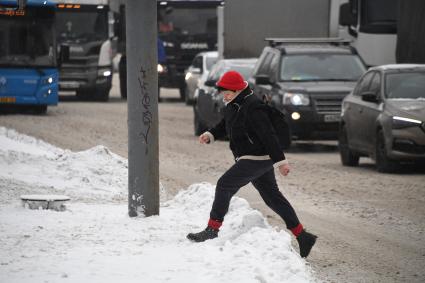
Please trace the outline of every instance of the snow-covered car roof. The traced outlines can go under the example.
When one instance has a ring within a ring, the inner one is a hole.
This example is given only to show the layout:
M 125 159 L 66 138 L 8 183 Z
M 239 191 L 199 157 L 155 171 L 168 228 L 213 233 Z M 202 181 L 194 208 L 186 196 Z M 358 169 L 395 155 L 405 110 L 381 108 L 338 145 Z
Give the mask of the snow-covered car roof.
M 389 64 L 387 65 L 376 66 L 369 69 L 372 70 L 379 70 L 383 71 L 392 70 L 398 70 L 417 69 L 424 69 L 425 71 L 425 64 Z

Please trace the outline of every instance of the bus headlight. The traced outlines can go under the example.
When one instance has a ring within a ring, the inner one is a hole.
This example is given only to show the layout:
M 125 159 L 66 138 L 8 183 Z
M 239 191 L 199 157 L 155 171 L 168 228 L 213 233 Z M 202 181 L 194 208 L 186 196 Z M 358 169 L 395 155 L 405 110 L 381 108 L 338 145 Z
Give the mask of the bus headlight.
M 49 77 L 46 79 L 44 79 L 44 83 L 47 84 L 52 84 L 54 80 L 53 77 Z
M 310 100 L 308 96 L 308 95 L 300 93 L 293 93 L 285 92 L 283 96 L 283 104 L 287 105 L 291 104 L 296 106 L 300 106 L 301 105 L 306 106 L 310 104 Z

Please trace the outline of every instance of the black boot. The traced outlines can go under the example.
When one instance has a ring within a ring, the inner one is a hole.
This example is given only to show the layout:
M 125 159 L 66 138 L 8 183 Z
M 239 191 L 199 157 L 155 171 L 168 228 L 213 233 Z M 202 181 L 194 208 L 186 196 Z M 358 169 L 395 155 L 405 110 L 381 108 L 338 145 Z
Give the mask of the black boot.
M 212 228 L 208 226 L 206 226 L 208 227 L 204 230 L 198 233 L 189 233 L 187 236 L 188 239 L 191 240 L 195 242 L 202 242 L 206 240 L 213 239 L 217 237 L 218 237 L 218 230 Z
M 309 254 L 316 241 L 317 237 L 316 235 L 310 233 L 305 230 L 302 230 L 302 231 L 296 239 L 297 239 L 299 245 L 300 253 L 301 257 L 306 258 Z

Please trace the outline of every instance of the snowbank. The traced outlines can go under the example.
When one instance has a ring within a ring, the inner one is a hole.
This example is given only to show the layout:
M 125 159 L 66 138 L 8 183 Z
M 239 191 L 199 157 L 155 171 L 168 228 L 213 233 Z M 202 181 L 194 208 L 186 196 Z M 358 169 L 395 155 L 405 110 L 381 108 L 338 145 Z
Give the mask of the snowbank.
M 313 282 L 311 272 L 302 258 L 291 248 L 290 235 L 284 231 L 278 231 L 270 226 L 259 212 L 252 209 L 246 201 L 240 198 L 234 198 L 224 225 L 217 239 L 201 243 L 193 243 L 184 238 L 188 232 L 203 229 L 206 223 L 214 194 L 214 186 L 206 183 L 194 184 L 170 200 L 162 202 L 160 216 L 129 218 L 127 214 L 126 194 L 127 188 L 127 161 L 100 146 L 81 152 L 63 150 L 11 130 L 0 128 L 0 282 L 201 282 Z M 55 193 L 70 195 L 72 200 L 65 212 L 24 209 L 20 204 L 19 195 L 26 193 Z

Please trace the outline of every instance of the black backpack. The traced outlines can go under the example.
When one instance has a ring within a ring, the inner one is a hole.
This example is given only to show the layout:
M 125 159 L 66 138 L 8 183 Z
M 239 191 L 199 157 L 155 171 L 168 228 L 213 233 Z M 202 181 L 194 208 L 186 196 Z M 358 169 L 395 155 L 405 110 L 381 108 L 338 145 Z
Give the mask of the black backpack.
M 277 136 L 282 149 L 287 149 L 290 147 L 291 143 L 291 135 L 290 128 L 285 118 L 285 114 L 281 112 L 281 111 L 270 105 L 266 104 L 267 110 L 268 108 L 269 118 Z
M 291 143 L 291 135 L 290 128 L 285 118 L 285 114 L 273 106 L 263 102 L 261 103 L 266 107 L 268 114 L 270 120 L 275 133 L 278 138 L 281 149 L 287 149 L 290 147 Z M 253 101 L 252 102 L 248 104 L 246 108 L 247 110 L 245 111 L 248 111 L 249 107 Z M 247 113 L 244 114 L 247 115 Z M 246 115 L 245 118 L 246 120 Z

